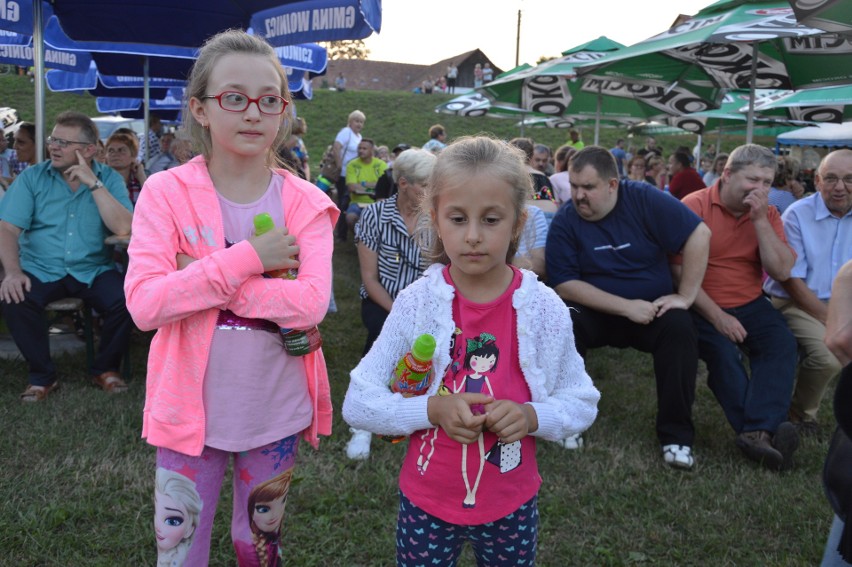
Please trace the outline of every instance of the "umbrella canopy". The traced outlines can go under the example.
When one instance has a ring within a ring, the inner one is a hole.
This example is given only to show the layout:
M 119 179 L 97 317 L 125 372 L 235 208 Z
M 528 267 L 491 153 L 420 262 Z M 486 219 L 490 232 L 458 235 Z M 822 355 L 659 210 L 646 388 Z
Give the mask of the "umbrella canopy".
M 776 95 L 757 100 L 754 111 L 764 114 L 773 114 L 779 111 L 792 120 L 840 123 L 844 121 L 852 120 L 852 84 L 842 86 L 788 92 L 784 91 Z
M 146 0 L 142 1 L 88 0 L 52 0 L 37 7 L 48 16 L 52 13 L 58 17 L 68 35 L 76 41 L 87 42 L 142 43 L 197 48 L 210 36 L 228 29 L 252 29 L 276 47 L 310 42 L 361 39 L 381 29 L 381 0 L 215 0 Z M 33 35 L 37 0 L 20 0 L 16 2 L 3 2 L 0 12 L 0 29 Z
M 2 30 L 0 34 L 0 63 L 28 67 L 33 66 L 35 61 L 31 35 Z M 45 64 L 50 68 L 76 72 L 85 72 L 91 64 L 92 59 L 90 53 L 76 52 L 47 47 L 44 53 Z
M 829 31 L 845 33 L 852 31 L 852 4 L 847 0 L 789 0 L 799 22 L 805 25 Z
M 776 141 L 780 145 L 811 146 L 836 148 L 837 147 L 843 147 L 852 148 L 852 122 L 848 122 L 841 124 L 827 124 L 795 130 L 778 136 Z
M 732 89 L 755 88 L 790 89 L 852 83 L 852 67 L 849 63 L 850 46 L 844 37 L 798 24 L 788 3 L 775 0 L 721 0 L 702 10 L 695 16 L 654 37 L 614 53 L 578 69 L 579 75 L 648 84 L 661 81 L 667 84 L 682 85 L 688 87 L 711 85 Z
M 618 53 L 625 47 L 602 36 L 597 40 L 566 51 L 564 56 L 531 68 L 506 73 L 480 90 L 496 106 L 561 117 L 575 122 L 610 121 L 634 123 L 662 116 L 709 109 L 714 107 L 722 92 L 714 86 L 694 85 L 688 88 L 659 81 L 649 81 L 639 84 L 596 78 L 577 78 L 577 68 L 606 58 L 611 54 Z M 595 127 L 595 143 L 598 139 L 599 129 Z
M 49 3 L 38 0 L 30 2 L 1 2 L 0 29 L 33 35 L 37 49 L 34 54 L 36 75 L 42 77 L 44 58 L 41 51 L 44 23 L 53 12 L 70 37 L 76 41 L 163 45 L 197 49 L 209 37 L 221 31 L 235 28 L 252 29 L 275 46 L 293 45 L 313 41 L 327 41 L 364 38 L 381 29 L 381 0 L 242 0 L 238 2 L 231 0 L 154 0 L 117 2 L 113 0 L 53 0 Z M 36 122 L 44 123 L 44 99 L 43 84 L 39 81 L 36 86 Z M 43 144 L 41 129 L 37 129 L 36 152 L 41 155 Z M 148 67 L 150 62 L 145 59 L 143 76 L 151 76 Z M 89 51 L 97 51 L 93 45 Z

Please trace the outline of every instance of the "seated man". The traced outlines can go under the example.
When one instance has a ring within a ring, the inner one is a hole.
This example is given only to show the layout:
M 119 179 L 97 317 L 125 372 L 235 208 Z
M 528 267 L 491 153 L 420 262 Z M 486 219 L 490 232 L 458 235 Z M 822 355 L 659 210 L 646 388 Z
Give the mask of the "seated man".
M 70 296 L 82 298 L 104 316 L 98 353 L 90 370 L 96 384 L 109 393 L 123 392 L 127 387 L 117 372 L 123 354 L 127 348 L 132 328 L 132 321 L 126 308 L 122 276 L 114 267 L 111 250 L 105 246 L 104 239 L 112 233 L 129 235 L 133 210 L 123 180 L 113 169 L 93 161 L 97 148 L 98 130 L 90 118 L 76 112 L 63 112 L 58 116 L 51 136 L 47 138 L 50 160 L 29 167 L 16 178 L 9 193 L 0 204 L 0 259 L 6 271 L 0 289 L 4 318 L 15 342 L 29 365 L 29 385 L 20 398 L 24 401 L 40 401 L 59 386 L 56 369 L 51 359 L 44 309 L 49 302 Z
M 698 360 L 697 332 L 688 310 L 698 292 L 707 262 L 710 232 L 700 219 L 675 199 L 643 183 L 626 180 L 619 182 L 615 159 L 605 147 L 589 146 L 575 154 L 570 163 L 571 200 L 556 213 L 549 229 L 545 254 L 548 281 L 572 309 L 576 346 L 582 356 L 588 349 L 602 346 L 631 347 L 652 354 L 656 379 L 658 411 L 656 427 L 665 463 L 675 468 L 690 469 L 694 463 L 692 452 L 694 429 L 691 416 Z M 683 275 L 676 290 L 673 283 L 667 255 L 683 252 Z
M 702 178 L 692 166 L 689 154 L 681 152 L 676 152 L 670 156 L 668 164 L 669 172 L 671 179 L 669 183 L 669 191 L 671 195 L 681 200 L 687 195 L 702 188 L 706 187 Z
M 792 466 L 792 455 L 798 445 L 798 432 L 787 419 L 796 361 L 796 343 L 783 318 L 763 295 L 761 287 L 763 270 L 777 281 L 787 281 L 796 255 L 786 242 L 780 216 L 775 208 L 768 205 L 767 195 L 775 174 L 776 162 L 772 151 L 758 145 L 748 144 L 737 148 L 730 154 L 722 175 L 714 185 L 685 196 L 683 203 L 702 218 L 712 232 L 707 272 L 692 310 L 699 332 L 699 354 L 707 364 L 708 383 L 736 434 L 736 443 L 746 456 L 773 470 L 784 470 Z M 743 367 L 743 354 L 749 355 L 750 373 Z
M 789 412 L 789 419 L 801 432 L 816 431 L 818 427 L 817 414 L 829 381 L 841 371 L 841 364 L 824 343 L 827 305 L 832 293 L 832 284 L 840 267 L 852 258 L 852 151 L 844 149 L 832 152 L 823 159 L 817 171 L 815 181 L 818 192 L 793 203 L 782 216 L 786 238 L 797 255 L 789 280 L 780 284 L 771 278 L 765 281 L 764 289 L 772 298 L 773 306 L 782 313 L 799 346 L 800 357 L 795 388 Z
M 352 229 L 360 217 L 362 209 L 375 202 L 375 188 L 378 181 L 385 172 L 388 166 L 384 161 L 374 156 L 374 141 L 367 138 L 362 138 L 357 147 L 357 157 L 347 163 L 345 180 L 351 200 L 346 212 L 346 219 L 349 229 Z

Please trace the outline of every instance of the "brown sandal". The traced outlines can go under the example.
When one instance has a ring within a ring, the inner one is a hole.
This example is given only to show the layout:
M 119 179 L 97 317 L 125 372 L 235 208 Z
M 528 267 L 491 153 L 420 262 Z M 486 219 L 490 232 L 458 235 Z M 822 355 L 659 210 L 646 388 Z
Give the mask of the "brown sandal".
M 123 381 L 118 373 L 113 371 L 109 371 L 93 377 L 93 383 L 98 386 L 107 393 L 114 394 L 125 392 L 128 388 L 127 384 Z
M 21 401 L 27 403 L 44 401 L 48 395 L 58 389 L 60 384 L 56 380 L 54 383 L 48 386 L 39 386 L 30 384 L 20 396 Z

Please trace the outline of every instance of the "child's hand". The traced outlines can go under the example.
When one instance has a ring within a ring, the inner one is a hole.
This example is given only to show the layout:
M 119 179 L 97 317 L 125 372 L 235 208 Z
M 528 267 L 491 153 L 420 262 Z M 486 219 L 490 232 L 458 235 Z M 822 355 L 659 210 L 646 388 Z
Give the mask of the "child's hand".
M 262 235 L 253 237 L 249 241 L 255 249 L 262 263 L 265 273 L 272 270 L 298 268 L 300 263 L 292 257 L 299 254 L 299 247 L 295 244 L 296 238 L 288 233 L 287 228 L 277 227 Z
M 497 435 L 500 441 L 508 444 L 519 440 L 538 429 L 537 415 L 534 408 L 528 404 L 521 404 L 508 400 L 497 400 L 485 406 L 486 412 L 486 418 L 485 425 L 487 429 Z
M 493 403 L 493 398 L 483 394 L 463 393 L 446 396 L 433 396 L 428 399 L 427 414 L 430 422 L 442 428 L 451 439 L 463 444 L 470 444 L 477 440 L 483 429 L 487 415 L 474 415 L 471 409 L 472 405 Z

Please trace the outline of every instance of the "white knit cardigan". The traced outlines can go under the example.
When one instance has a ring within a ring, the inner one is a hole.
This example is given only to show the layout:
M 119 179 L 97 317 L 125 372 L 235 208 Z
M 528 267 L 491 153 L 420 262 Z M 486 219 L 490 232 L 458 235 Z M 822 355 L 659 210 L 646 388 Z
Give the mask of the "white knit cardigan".
M 387 435 L 409 435 L 419 430 L 434 427 L 427 418 L 427 398 L 436 394 L 450 361 L 450 339 L 455 326 L 452 316 L 453 287 L 446 283 L 442 274 L 443 264 L 434 264 L 427 269 L 423 277 L 413 283 L 399 294 L 378 338 L 369 352 L 351 373 L 351 380 L 343 405 L 343 417 L 352 427 Z M 523 270 L 522 285 L 513 293 L 512 302 L 517 314 L 518 353 L 520 366 L 531 393 L 531 403 L 537 414 L 539 427 L 532 435 L 555 441 L 586 430 L 595 420 L 600 393 L 593 384 L 575 347 L 570 311 L 555 292 L 538 281 L 534 273 Z M 424 333 L 433 334 L 437 344 L 433 365 L 436 374 L 426 395 L 408 398 L 390 391 L 389 382 L 397 362 L 411 347 L 416 337 Z

